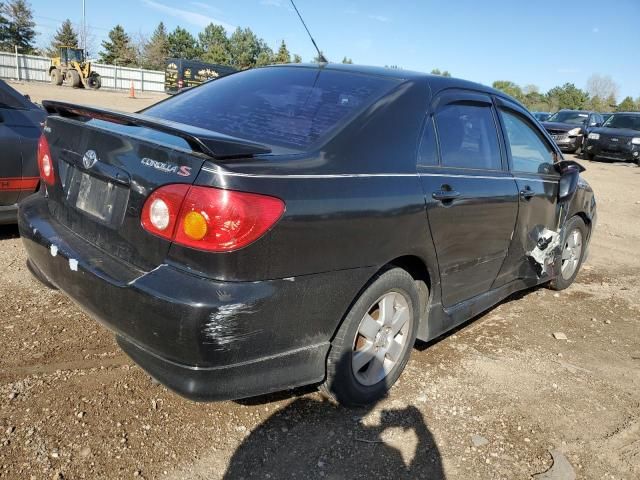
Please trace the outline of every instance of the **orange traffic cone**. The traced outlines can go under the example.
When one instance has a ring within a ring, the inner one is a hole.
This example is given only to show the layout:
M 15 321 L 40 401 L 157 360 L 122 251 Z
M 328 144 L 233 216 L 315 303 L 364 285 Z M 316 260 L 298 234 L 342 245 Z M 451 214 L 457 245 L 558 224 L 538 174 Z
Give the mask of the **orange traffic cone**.
M 133 81 L 131 81 L 129 93 L 129 98 L 136 98 L 135 95 L 135 93 Z

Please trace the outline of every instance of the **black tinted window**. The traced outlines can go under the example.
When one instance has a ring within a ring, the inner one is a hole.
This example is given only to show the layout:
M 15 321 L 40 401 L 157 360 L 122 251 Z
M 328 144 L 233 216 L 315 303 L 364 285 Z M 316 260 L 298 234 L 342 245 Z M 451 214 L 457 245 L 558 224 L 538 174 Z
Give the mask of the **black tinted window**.
M 505 127 L 508 145 L 510 149 L 513 166 L 514 171 L 537 173 L 551 173 L 553 164 L 553 152 L 550 146 L 544 141 L 540 132 L 525 120 L 514 113 L 501 109 L 500 114 Z
M 148 109 L 143 113 L 152 116 L 192 125 L 257 142 L 293 148 L 304 148 L 314 143 L 337 126 L 348 120 L 354 113 L 371 104 L 374 100 L 390 90 L 398 81 L 393 79 L 319 69 L 278 67 L 251 70 L 221 78 L 188 91 Z
M 438 164 L 437 149 L 432 117 L 429 117 L 426 122 L 419 148 L 418 157 L 418 164 L 426 166 L 434 166 Z
M 629 129 L 640 130 L 640 114 L 614 114 L 610 116 L 604 126 L 610 128 L 620 128 Z
M 465 168 L 482 169 L 501 169 L 501 159 L 494 119 L 490 107 L 455 104 L 446 106 L 436 114 L 435 118 L 440 147 L 442 166 Z

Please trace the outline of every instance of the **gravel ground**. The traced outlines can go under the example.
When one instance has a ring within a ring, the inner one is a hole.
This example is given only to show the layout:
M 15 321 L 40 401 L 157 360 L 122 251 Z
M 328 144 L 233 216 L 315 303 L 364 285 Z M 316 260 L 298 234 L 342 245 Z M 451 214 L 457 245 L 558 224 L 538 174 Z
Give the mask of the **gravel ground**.
M 25 266 L 25 254 L 15 227 L 0 227 L 0 478 L 88 478 L 207 479 L 224 478 L 396 478 L 499 479 L 529 478 L 552 467 L 551 451 L 556 452 L 555 472 L 560 472 L 565 458 L 578 479 L 640 479 L 640 259 L 636 250 L 640 240 L 640 167 L 583 161 L 599 202 L 599 222 L 588 261 L 571 289 L 558 293 L 541 288 L 518 293 L 454 332 L 432 343 L 417 345 L 406 370 L 389 397 L 370 409 L 348 410 L 335 407 L 310 388 L 238 402 L 197 403 L 182 399 L 154 382 L 118 349 L 111 334 L 58 292 L 48 290 L 32 279 Z M 566 340 L 555 339 L 553 333 L 564 333 Z M 131 106 L 127 99 L 115 108 Z M 547 478 L 572 478 L 561 474 Z

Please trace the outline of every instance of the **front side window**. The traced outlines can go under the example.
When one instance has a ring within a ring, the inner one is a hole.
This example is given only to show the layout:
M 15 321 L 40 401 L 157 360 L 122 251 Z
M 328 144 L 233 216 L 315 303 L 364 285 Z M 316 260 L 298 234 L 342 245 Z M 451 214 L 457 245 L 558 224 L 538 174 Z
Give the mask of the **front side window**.
M 396 79 L 324 69 L 310 68 L 277 67 L 273 68 L 259 68 L 223 77 L 183 93 L 147 109 L 143 113 L 150 116 L 187 124 L 261 143 L 295 149 L 304 149 L 314 144 L 331 131 L 349 121 L 352 117 L 389 91 L 400 82 Z
M 497 170 L 501 169 L 501 159 L 494 119 L 490 106 L 486 106 L 462 104 L 449 104 L 435 114 L 435 120 L 440 148 L 441 162 L 444 167 Z
M 505 128 L 508 146 L 510 150 L 514 171 L 533 173 L 552 173 L 553 169 L 553 151 L 543 139 L 541 134 L 532 127 L 528 122 L 518 115 L 507 110 L 500 109 L 500 114 Z

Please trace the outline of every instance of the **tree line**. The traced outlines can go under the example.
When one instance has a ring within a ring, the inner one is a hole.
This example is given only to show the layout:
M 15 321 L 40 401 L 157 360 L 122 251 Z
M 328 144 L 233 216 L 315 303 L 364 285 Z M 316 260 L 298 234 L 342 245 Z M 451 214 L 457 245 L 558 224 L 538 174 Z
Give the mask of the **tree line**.
M 609 76 L 594 74 L 588 78 L 585 90 L 578 88 L 572 83 L 566 83 L 552 88 L 545 93 L 541 93 L 539 88 L 532 84 L 521 87 L 512 81 L 500 80 L 493 82 L 492 87 L 504 92 L 520 101 L 531 111 L 539 111 L 554 112 L 560 109 L 569 109 L 592 110 L 600 112 L 627 111 L 640 111 L 640 96 L 635 100 L 629 96 L 625 97 L 619 104 L 617 100 L 618 86 Z

